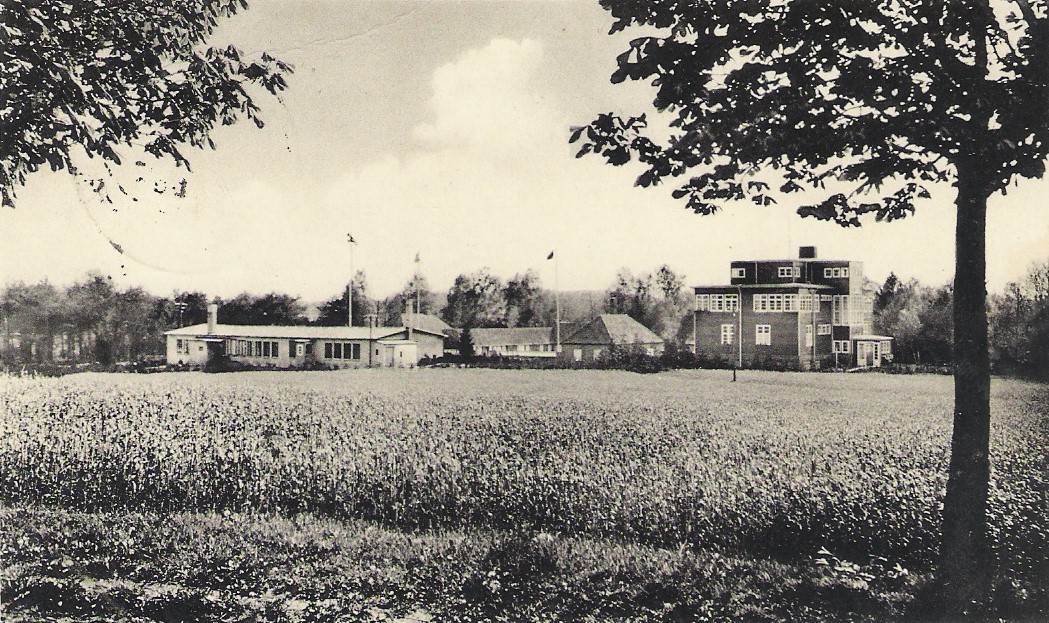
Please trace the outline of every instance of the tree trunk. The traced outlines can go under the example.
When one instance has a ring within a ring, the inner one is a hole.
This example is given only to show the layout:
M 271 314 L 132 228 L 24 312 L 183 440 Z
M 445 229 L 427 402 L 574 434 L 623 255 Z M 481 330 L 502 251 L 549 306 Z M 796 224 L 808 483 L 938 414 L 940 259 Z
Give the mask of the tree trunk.
M 985 243 L 987 191 L 980 179 L 978 162 L 958 166 L 958 185 L 956 239 L 956 268 L 953 303 L 955 384 L 953 431 L 948 483 L 944 501 L 939 569 L 939 584 L 948 609 L 947 616 L 956 616 L 985 601 L 989 594 L 993 575 L 993 559 L 989 539 L 986 513 L 989 482 L 990 375 L 989 370 L 985 275 L 986 271 Z

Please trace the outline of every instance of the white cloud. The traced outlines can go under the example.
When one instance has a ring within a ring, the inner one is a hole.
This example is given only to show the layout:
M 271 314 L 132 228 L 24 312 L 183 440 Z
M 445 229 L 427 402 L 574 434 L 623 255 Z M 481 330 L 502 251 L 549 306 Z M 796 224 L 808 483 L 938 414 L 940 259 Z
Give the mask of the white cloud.
M 548 103 L 540 70 L 543 59 L 543 49 L 539 42 L 528 39 L 517 41 L 494 39 L 485 48 L 468 51 L 453 62 L 440 67 L 434 73 L 432 81 L 433 94 L 428 103 L 435 116 L 433 121 L 417 125 L 413 131 L 414 137 L 425 144 L 442 148 L 465 149 L 486 153 L 490 156 L 498 152 L 529 150 L 548 142 L 557 126 L 557 116 Z

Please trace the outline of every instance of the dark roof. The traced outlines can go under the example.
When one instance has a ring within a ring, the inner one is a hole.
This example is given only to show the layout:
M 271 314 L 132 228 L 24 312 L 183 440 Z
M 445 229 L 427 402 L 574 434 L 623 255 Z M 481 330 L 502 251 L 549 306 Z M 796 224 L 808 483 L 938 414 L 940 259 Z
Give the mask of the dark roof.
M 624 345 L 643 344 L 660 344 L 664 342 L 662 338 L 626 314 L 602 314 L 579 329 L 562 341 L 562 343 L 577 344 Z
M 410 322 L 412 327 L 415 329 L 441 334 L 451 328 L 447 323 L 437 316 L 430 314 L 402 314 L 400 320 L 401 326 L 408 327 Z
M 482 346 L 487 346 L 533 344 L 550 344 L 554 342 L 552 327 L 519 327 L 517 328 L 479 328 L 471 330 L 471 337 L 475 347 Z

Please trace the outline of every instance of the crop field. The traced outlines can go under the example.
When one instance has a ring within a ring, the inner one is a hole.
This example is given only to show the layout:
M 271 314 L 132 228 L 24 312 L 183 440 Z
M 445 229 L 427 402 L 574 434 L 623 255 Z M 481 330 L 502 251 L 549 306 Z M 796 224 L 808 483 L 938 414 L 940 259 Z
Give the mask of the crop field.
M 469 530 L 523 532 L 663 549 L 686 548 L 793 564 L 831 553 L 842 560 L 879 561 L 888 568 L 928 569 L 934 555 L 949 450 L 951 379 L 937 376 L 835 375 L 745 372 L 734 383 L 727 372 L 695 371 L 645 375 L 598 371 L 371 370 L 307 373 L 84 375 L 42 380 L 0 379 L 0 497 L 8 509 L 29 505 L 85 513 L 247 513 L 354 521 L 420 534 Z M 995 379 L 992 394 L 992 527 L 1003 580 L 1022 593 L 1048 584 L 1049 492 L 1049 386 Z

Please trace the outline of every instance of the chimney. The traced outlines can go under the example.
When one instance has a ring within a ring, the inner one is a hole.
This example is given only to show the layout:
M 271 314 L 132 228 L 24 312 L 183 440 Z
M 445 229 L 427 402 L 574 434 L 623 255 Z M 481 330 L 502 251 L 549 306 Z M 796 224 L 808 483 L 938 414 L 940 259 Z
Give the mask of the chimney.
M 817 259 L 816 247 L 814 246 L 801 246 L 799 249 L 799 259 Z
M 214 334 L 216 330 L 218 308 L 218 304 L 213 303 L 208 305 L 207 334 Z

